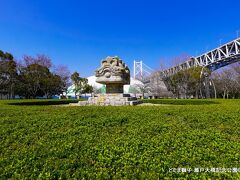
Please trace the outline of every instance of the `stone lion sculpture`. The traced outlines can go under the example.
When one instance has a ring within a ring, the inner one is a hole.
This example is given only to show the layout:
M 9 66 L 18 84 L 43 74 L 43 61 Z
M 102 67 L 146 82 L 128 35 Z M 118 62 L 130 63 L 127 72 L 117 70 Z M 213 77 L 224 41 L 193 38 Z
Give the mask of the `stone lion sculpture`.
M 116 57 L 107 57 L 106 59 L 102 60 L 100 68 L 96 70 L 96 78 L 97 76 L 96 82 L 103 84 L 130 84 L 130 71 L 128 67 L 120 58 Z

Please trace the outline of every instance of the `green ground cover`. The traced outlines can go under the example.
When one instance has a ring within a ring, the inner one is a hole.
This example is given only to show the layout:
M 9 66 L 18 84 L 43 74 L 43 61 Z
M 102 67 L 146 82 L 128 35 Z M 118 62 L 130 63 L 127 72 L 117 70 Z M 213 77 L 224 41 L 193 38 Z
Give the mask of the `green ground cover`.
M 166 177 L 182 177 L 193 179 L 208 177 L 217 178 L 240 178 L 240 173 L 226 172 L 219 173 L 205 172 L 178 173 L 170 172 L 169 168 L 240 168 L 240 100 L 181 100 L 177 102 L 187 102 L 183 105 L 165 106 L 108 107 L 80 107 L 34 106 L 9 105 L 9 101 L 0 101 L 0 179 L 14 178 L 39 179 L 49 179 L 83 177 L 94 179 L 108 178 L 155 179 Z M 151 100 L 155 103 L 165 101 L 175 102 L 172 100 Z

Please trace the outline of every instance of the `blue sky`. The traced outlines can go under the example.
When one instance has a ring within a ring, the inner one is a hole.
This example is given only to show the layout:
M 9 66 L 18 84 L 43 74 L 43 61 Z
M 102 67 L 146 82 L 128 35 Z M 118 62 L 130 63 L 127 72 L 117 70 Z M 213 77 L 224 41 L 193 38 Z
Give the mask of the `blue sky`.
M 142 60 L 146 64 L 154 69 L 158 69 L 161 63 L 169 65 L 172 58 L 181 54 L 195 55 L 211 49 L 219 45 L 221 39 L 222 43 L 229 41 L 236 37 L 236 31 L 240 29 L 240 15 L 239 10 L 240 4 L 240 0 L 207 0 L 196 1 L 184 0 L 179 1 L 170 0 L 166 1 L 154 0 L 110 0 L 64 0 L 1 0 L 0 23 L 0 49 L 12 53 L 16 59 L 21 59 L 24 54 L 32 55 L 41 54 L 45 54 L 51 57 L 54 64 L 62 64 L 67 65 L 72 72 L 76 70 L 83 76 L 88 76 L 93 74 L 95 69 L 100 66 L 100 61 L 108 55 L 113 56 L 117 55 L 121 58 L 132 68 L 134 59 Z

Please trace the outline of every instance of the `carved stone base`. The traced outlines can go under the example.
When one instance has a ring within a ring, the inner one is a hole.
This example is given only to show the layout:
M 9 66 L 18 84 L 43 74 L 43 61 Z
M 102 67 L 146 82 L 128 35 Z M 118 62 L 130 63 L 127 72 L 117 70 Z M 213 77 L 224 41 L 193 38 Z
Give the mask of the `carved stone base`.
M 136 105 L 141 103 L 143 102 L 136 99 L 138 98 L 132 97 L 131 98 L 129 94 L 101 94 L 97 96 L 99 97 L 91 97 L 87 100 L 89 101 L 80 101 L 79 104 L 81 106 L 93 105 L 106 106 L 117 106 L 132 105 Z
M 106 92 L 107 94 L 111 94 L 112 92 L 112 94 L 117 93 L 123 93 L 123 84 L 106 84 Z

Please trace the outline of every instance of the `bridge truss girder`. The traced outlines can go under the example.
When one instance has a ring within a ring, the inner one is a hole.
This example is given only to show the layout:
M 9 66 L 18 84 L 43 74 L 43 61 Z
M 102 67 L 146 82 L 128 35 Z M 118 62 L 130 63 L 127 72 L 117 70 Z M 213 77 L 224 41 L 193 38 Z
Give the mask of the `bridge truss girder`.
M 196 57 L 192 57 L 188 60 L 185 62 L 173 67 L 166 70 L 162 71 L 162 75 L 166 77 L 171 76 L 182 70 L 185 70 L 194 67 L 200 66 L 208 68 L 210 71 L 214 71 L 220 68 L 233 63 L 240 61 L 240 38 L 238 38 L 219 47 L 215 49 Z

